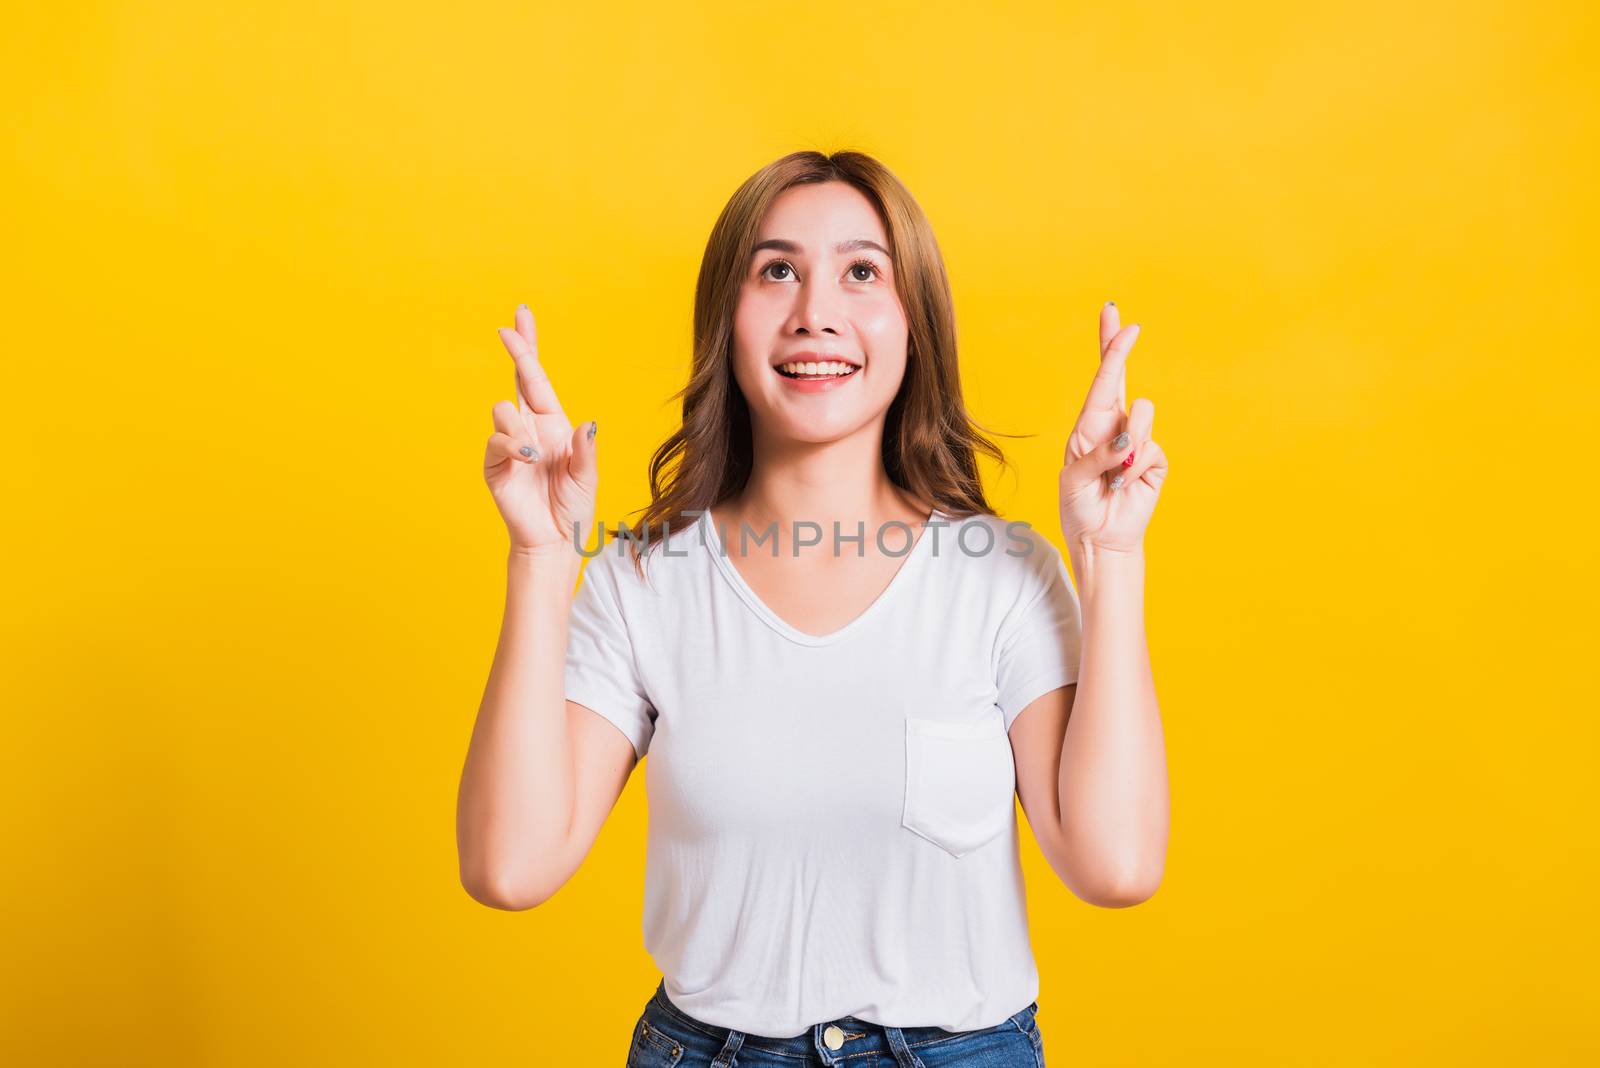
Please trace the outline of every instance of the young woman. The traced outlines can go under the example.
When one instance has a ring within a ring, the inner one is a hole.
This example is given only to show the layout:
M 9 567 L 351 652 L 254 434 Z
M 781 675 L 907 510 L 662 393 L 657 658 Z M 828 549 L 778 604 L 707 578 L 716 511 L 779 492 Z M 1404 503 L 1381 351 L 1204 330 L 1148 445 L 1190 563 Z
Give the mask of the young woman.
M 570 424 L 539 359 L 533 318 L 524 305 L 501 336 L 516 365 L 519 399 L 496 404 L 484 475 L 510 533 L 508 589 L 501 635 L 463 772 L 457 818 L 462 882 L 473 898 L 500 909 L 528 909 L 550 897 L 578 868 L 636 764 L 649 751 L 644 942 L 664 976 L 634 1026 L 629 1066 L 1042 1066 L 1037 973 L 1029 944 L 1014 796 L 1055 873 L 1083 900 L 1116 908 L 1154 894 L 1164 866 L 1169 811 L 1163 741 L 1143 627 L 1143 536 L 1166 471 L 1146 398 L 1124 408 L 1124 364 L 1139 327 L 1120 328 L 1114 304 L 1100 310 L 1099 367 L 1064 449 L 1059 517 L 1078 589 L 1048 539 L 993 514 L 981 489 L 975 454 L 1004 457 L 970 422 L 961 396 L 949 284 L 930 226 L 911 195 L 883 165 L 861 153 L 797 152 L 766 166 L 736 191 L 709 237 L 695 296 L 693 367 L 679 428 L 651 461 L 652 505 L 610 542 L 591 534 L 597 489 L 596 423 Z

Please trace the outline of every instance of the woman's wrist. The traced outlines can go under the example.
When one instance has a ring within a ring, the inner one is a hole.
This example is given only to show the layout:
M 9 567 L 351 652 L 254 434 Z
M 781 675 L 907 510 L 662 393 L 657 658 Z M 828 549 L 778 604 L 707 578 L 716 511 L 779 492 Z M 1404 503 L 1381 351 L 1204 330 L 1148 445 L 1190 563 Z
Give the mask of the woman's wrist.
M 514 572 L 563 579 L 570 585 L 577 578 L 582 558 L 570 544 L 562 543 L 558 545 L 531 547 L 512 545 L 508 552 L 508 566 Z
M 1133 550 L 1111 550 L 1081 541 L 1069 543 L 1069 559 L 1080 593 L 1086 592 L 1089 587 L 1107 583 L 1131 582 L 1142 584 L 1146 566 L 1146 558 L 1142 542 Z

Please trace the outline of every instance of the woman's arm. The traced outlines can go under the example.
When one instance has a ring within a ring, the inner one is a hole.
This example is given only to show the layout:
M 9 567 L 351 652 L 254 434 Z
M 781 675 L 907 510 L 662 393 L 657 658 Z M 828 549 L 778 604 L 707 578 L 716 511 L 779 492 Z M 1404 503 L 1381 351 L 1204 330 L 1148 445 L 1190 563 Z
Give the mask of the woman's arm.
M 498 645 L 477 716 L 460 784 L 457 815 L 458 853 L 462 885 L 476 900 L 499 909 L 530 908 L 554 891 L 552 870 L 566 853 L 575 793 L 572 743 L 564 692 L 567 622 L 578 556 L 567 547 L 545 553 L 514 550 L 509 554 L 505 606 Z
M 1121 328 L 1116 306 L 1108 301 L 1100 314 L 1100 364 L 1066 447 L 1059 483 L 1062 529 L 1078 591 L 1082 623 L 1077 682 L 1037 700 L 1048 708 L 1026 724 L 1027 709 L 1013 723 L 1019 782 L 1029 821 L 1056 870 L 1080 898 L 1112 907 L 1139 903 L 1154 894 L 1163 874 L 1169 831 L 1169 791 L 1163 735 L 1145 632 L 1144 609 L 1144 535 L 1169 469 L 1165 454 L 1151 436 L 1155 406 L 1144 397 L 1125 408 L 1125 364 L 1140 327 Z
M 557 559 L 513 551 L 509 559 L 506 603 L 500 638 L 469 748 L 458 797 L 458 848 L 462 886 L 478 901 L 496 908 L 521 910 L 541 904 L 571 877 L 587 854 L 637 762 L 631 742 L 606 719 L 563 696 L 569 612 L 578 556 L 569 551 Z
M 1064 732 L 1056 790 L 1059 796 L 1062 866 L 1102 904 L 1118 907 L 1140 903 L 1154 894 L 1163 876 L 1169 829 L 1169 792 L 1163 733 L 1144 628 L 1144 553 L 1099 552 L 1092 547 L 1070 546 L 1069 553 L 1080 596 L 1083 619 L 1080 669 L 1068 727 Z
M 1019 796 L 1040 849 L 1061 881 L 1080 899 L 1101 907 L 1127 907 L 1149 899 L 1162 881 L 1168 836 L 1169 800 L 1163 733 L 1144 632 L 1143 609 L 1144 553 L 1122 555 L 1075 547 L 1069 552 L 1083 615 L 1077 682 L 1040 696 L 1019 713 L 1011 730 Z
M 486 448 L 484 476 L 510 534 L 506 598 L 498 644 L 471 738 L 458 793 L 457 832 L 460 879 L 470 895 L 487 905 L 509 909 L 532 908 L 553 893 L 578 866 L 622 789 L 635 761 L 631 743 L 600 716 L 565 699 L 568 634 L 573 589 L 582 560 L 569 533 L 591 525 L 597 484 L 594 422 L 572 428 L 538 359 L 534 321 L 525 305 L 518 309 L 515 329 L 502 329 L 501 338 L 517 367 L 517 402 L 502 401 L 492 410 L 496 429 Z

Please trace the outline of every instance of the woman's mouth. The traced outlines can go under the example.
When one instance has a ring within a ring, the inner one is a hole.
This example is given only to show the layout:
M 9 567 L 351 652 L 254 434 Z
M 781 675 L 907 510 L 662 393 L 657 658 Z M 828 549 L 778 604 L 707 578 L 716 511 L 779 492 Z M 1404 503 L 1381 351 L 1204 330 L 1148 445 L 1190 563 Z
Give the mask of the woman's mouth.
M 829 385 L 841 383 L 850 378 L 860 369 L 856 366 L 842 361 L 796 361 L 777 365 L 773 368 L 781 377 L 797 385 Z

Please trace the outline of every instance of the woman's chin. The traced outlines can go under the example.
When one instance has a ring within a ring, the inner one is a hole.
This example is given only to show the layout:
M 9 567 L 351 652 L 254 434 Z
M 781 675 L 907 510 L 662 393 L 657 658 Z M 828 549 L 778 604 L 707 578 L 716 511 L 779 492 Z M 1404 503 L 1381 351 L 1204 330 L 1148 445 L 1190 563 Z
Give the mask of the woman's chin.
M 843 414 L 817 412 L 808 418 L 797 418 L 793 412 L 766 420 L 763 425 L 767 437 L 778 442 L 808 445 L 825 445 L 844 439 L 866 427 L 872 420 L 857 413 Z

